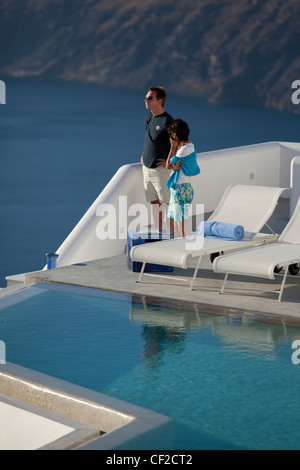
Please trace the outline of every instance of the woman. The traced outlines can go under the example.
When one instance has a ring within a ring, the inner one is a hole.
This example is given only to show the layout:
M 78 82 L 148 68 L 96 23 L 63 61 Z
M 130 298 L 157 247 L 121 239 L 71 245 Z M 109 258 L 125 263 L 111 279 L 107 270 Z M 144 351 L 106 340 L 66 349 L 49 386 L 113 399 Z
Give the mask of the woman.
M 165 168 L 173 170 L 167 184 L 171 192 L 168 213 L 170 220 L 171 232 L 175 229 L 178 235 L 182 237 L 189 235 L 188 222 L 188 212 L 194 195 L 193 188 L 191 184 L 191 177 L 200 173 L 200 169 L 197 163 L 196 151 L 194 145 L 189 139 L 189 135 L 190 131 L 186 122 L 180 119 L 176 119 L 168 125 L 168 131 L 170 139 L 170 149 Z

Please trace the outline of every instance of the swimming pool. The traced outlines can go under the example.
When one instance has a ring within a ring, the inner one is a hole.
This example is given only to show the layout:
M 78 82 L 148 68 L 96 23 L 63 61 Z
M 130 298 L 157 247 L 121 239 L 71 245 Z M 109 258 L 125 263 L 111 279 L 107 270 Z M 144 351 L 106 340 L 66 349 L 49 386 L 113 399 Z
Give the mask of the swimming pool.
M 292 342 L 300 337 L 300 329 L 282 324 L 267 323 L 243 314 L 218 315 L 206 313 L 194 305 L 182 309 L 154 304 L 154 300 L 140 299 L 127 294 L 45 284 L 34 286 L 2 299 L 0 303 L 0 339 L 6 344 L 6 360 L 158 412 L 175 419 L 175 429 L 172 449 L 300 449 L 298 426 L 300 418 L 298 395 L 300 380 L 300 366 L 292 362 Z

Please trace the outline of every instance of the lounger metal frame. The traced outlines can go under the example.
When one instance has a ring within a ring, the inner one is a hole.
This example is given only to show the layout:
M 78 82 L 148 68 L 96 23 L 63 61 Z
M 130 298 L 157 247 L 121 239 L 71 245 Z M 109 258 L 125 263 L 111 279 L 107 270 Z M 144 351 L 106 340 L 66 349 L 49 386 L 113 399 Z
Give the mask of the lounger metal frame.
M 227 283 L 229 275 L 229 273 L 226 273 L 223 282 L 221 290 L 218 294 L 222 294 L 225 292 L 225 288 L 232 287 L 230 288 L 237 289 L 253 291 L 259 291 L 269 293 L 279 294 L 278 297 L 278 302 L 281 302 L 286 282 L 288 272 L 288 268 L 291 263 L 289 262 L 287 265 L 283 266 L 284 272 L 283 278 L 280 289 L 278 290 L 273 289 L 273 290 L 255 288 L 247 287 L 235 284 L 229 284 Z M 298 263 L 300 262 L 300 258 L 297 262 Z

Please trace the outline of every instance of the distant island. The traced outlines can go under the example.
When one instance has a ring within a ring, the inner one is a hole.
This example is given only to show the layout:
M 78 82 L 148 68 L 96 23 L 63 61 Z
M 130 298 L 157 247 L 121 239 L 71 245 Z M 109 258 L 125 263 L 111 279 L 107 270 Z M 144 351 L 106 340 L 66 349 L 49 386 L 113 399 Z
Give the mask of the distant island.
M 200 0 L 0 0 L 0 42 L 1 46 L 0 79 L 2 75 L 23 76 L 36 76 L 83 82 L 90 82 L 101 85 L 134 89 L 145 89 L 150 85 L 164 85 L 169 92 L 198 97 L 212 104 L 228 104 L 263 107 L 290 113 L 300 113 L 300 105 L 292 101 L 292 83 L 300 79 L 300 59 L 299 55 L 300 33 L 300 0 Z

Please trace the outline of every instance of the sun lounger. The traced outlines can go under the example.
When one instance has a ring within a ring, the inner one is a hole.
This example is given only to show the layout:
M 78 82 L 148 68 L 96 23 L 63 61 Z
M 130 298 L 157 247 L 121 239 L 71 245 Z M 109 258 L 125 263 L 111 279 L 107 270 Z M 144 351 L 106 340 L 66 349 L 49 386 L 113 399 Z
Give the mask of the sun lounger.
M 142 268 L 137 282 L 142 282 L 143 276 L 170 277 L 157 274 L 144 273 L 146 264 L 151 263 L 188 269 L 188 260 L 196 258 L 197 262 L 192 279 L 180 278 L 182 280 L 190 282 L 190 289 L 192 290 L 203 256 L 228 251 L 247 248 L 276 241 L 279 237 L 274 232 L 267 234 L 259 232 L 267 223 L 277 204 L 280 196 L 287 188 L 277 188 L 260 186 L 232 185 L 227 188 L 218 206 L 209 219 L 213 221 L 243 225 L 245 232 L 245 238 L 239 242 L 217 238 L 206 238 L 197 233 L 184 238 L 178 238 L 134 246 L 129 253 L 132 260 L 142 262 Z M 171 279 L 179 279 L 172 276 Z
M 288 272 L 294 275 L 298 273 L 299 269 L 300 255 L 300 199 L 299 199 L 292 217 L 279 238 L 278 241 L 268 246 L 262 246 L 235 253 L 229 254 L 216 258 L 213 263 L 213 270 L 217 273 L 225 273 L 225 277 L 220 294 L 224 292 L 225 288 L 229 286 L 227 282 L 229 274 L 233 274 L 250 276 L 264 278 L 275 279 L 275 274 L 284 269 L 284 275 L 282 281 L 280 290 L 275 290 L 267 291 L 264 289 L 253 289 L 268 292 L 279 293 L 278 300 L 281 302 Z M 235 283 L 234 288 L 246 288 L 236 284 Z

